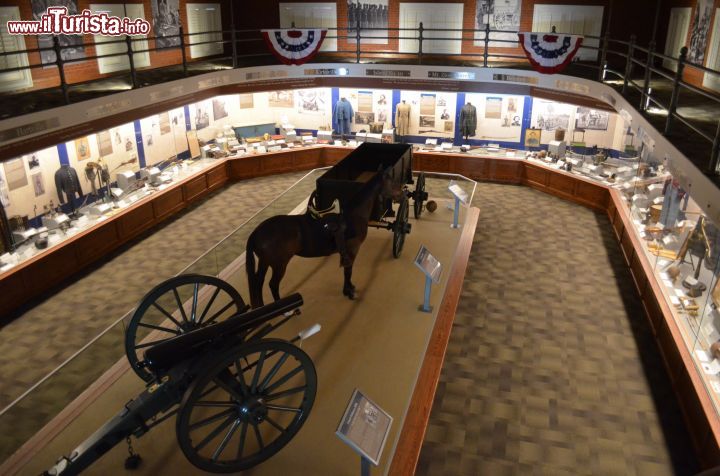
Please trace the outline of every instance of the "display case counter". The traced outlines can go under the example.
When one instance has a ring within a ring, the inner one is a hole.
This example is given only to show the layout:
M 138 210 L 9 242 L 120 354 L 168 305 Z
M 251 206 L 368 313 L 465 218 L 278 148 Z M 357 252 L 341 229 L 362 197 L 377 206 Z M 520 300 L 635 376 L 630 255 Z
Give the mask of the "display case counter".
M 0 316 L 9 318 L 14 310 L 36 297 L 119 246 L 189 205 L 211 191 L 223 186 L 228 181 L 227 160 L 202 160 L 178 170 L 171 183 L 152 189 L 145 187 L 116 202 L 117 208 L 112 208 L 104 214 L 95 216 L 88 214 L 73 222 L 72 226 L 63 230 L 57 229 L 49 236 L 47 249 L 39 249 L 31 243 L 20 246 L 5 265 L 0 277 L 0 293 L 4 297 L 0 302 Z

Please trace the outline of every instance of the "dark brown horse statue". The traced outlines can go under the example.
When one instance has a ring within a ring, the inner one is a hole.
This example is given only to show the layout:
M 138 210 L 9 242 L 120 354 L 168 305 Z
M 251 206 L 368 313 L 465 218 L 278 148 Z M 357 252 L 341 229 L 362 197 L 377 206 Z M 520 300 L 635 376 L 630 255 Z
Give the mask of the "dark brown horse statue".
M 337 241 L 332 232 L 328 231 L 328 222 L 325 218 L 319 219 L 308 211 L 301 215 L 278 215 L 263 221 L 249 236 L 246 248 L 246 266 L 251 304 L 254 309 L 263 305 L 262 289 L 268 268 L 272 268 L 272 275 L 269 284 L 274 300 L 280 299 L 279 286 L 289 262 L 293 256 L 310 257 L 323 257 L 339 252 Z M 378 173 L 348 203 L 342 204 L 342 230 L 344 230 L 344 245 L 345 251 L 341 261 L 344 271 L 343 294 L 352 300 L 355 296 L 355 287 L 351 281 L 353 264 L 360 247 L 367 235 L 368 224 L 374 207 L 397 194 L 393 189 L 392 178 L 387 170 Z M 258 257 L 256 270 L 255 255 Z M 336 220 L 341 217 L 329 217 Z

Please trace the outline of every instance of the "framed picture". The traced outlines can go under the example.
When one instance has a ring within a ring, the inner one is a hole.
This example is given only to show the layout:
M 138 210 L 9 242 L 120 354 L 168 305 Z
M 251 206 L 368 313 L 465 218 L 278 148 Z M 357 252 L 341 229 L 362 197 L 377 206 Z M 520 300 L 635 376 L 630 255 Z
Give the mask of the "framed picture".
M 358 124 L 369 124 L 373 122 L 375 122 L 375 114 L 372 112 L 359 112 L 359 111 L 355 113 L 355 123 Z
M 12 191 L 25 186 L 28 184 L 27 176 L 23 161 L 19 158 L 8 161 L 3 164 L 9 191 Z
M 169 133 L 171 130 L 169 113 L 168 112 L 164 112 L 164 113 L 159 114 L 159 124 L 160 134 L 163 135 Z
M 526 132 L 524 144 L 527 147 L 540 147 L 541 135 L 542 129 L 536 128 L 527 128 Z
M 27 158 L 28 169 L 31 170 L 37 167 L 39 167 L 39 160 L 36 154 L 33 154 L 28 157 Z
M 435 126 L 435 117 L 433 116 L 424 116 L 424 115 L 419 117 L 419 126 L 422 127 L 427 127 L 434 128 Z
M 454 130 L 454 121 L 444 121 L 444 131 L 447 132 L 453 132 Z
M 109 130 L 101 132 L 97 134 L 98 149 L 101 157 L 111 155 L 113 152 L 113 147 L 111 135 Z
M 76 151 L 76 156 L 78 161 L 86 160 L 90 158 L 90 153 L 89 142 L 87 137 L 83 137 L 75 140 L 74 142 Z
M 502 103 L 502 97 L 487 97 L 486 100 L 485 114 L 485 118 L 490 119 L 501 119 Z
M 215 121 L 224 118 L 228 116 L 228 114 L 225 101 L 222 99 L 213 99 L 212 103 L 213 105 L 213 117 Z
M 246 109 L 253 108 L 254 106 L 254 100 L 252 92 L 247 94 L 239 94 L 239 105 L 240 109 Z
M 420 112 L 421 116 L 426 116 L 435 115 L 436 101 L 436 94 L 421 94 L 420 107 Z
M 607 130 L 609 121 L 609 112 L 583 107 L 578 107 L 576 111 L 575 124 L 575 129 L 594 130 Z
M 45 193 L 44 181 L 43 180 L 42 173 L 39 172 L 31 176 L 32 181 L 34 189 L 35 197 L 39 197 Z
M 293 90 L 282 90 L 280 91 L 272 91 L 268 93 L 268 106 L 273 107 L 292 108 L 294 105 L 294 94 Z

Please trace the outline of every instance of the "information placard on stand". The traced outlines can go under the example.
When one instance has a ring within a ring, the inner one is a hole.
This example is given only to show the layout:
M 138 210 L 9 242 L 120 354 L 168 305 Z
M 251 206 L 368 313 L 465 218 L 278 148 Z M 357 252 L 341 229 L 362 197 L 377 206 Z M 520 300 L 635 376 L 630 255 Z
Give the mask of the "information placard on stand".
M 431 312 L 433 307 L 429 305 L 431 287 L 433 283 L 437 284 L 440 282 L 440 278 L 442 271 L 442 265 L 429 251 L 424 245 L 421 245 L 413 263 L 426 275 L 424 295 L 424 301 L 420 308 L 421 311 L 426 312 Z
M 365 476 L 370 474 L 369 462 L 378 467 L 384 446 L 386 442 L 393 419 L 390 415 L 362 393 L 359 389 L 355 389 L 352 395 L 335 434 L 361 456 L 361 475 Z

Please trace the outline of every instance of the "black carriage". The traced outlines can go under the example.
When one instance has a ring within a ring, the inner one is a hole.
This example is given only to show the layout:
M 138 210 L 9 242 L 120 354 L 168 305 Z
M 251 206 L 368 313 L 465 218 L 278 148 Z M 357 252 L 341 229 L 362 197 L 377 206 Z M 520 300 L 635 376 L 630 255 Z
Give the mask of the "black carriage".
M 352 152 L 317 179 L 316 186 L 316 207 L 322 210 L 330 208 L 335 200 L 339 200 L 342 209 L 375 178 L 378 173 L 389 173 L 393 182 L 393 186 L 402 189 L 397 212 L 392 209 L 392 199 L 383 203 L 379 199 L 374 208 L 369 226 L 386 229 L 393 232 L 393 257 L 398 258 L 404 245 L 405 235 L 411 231 L 411 225 L 408 221 L 409 213 L 409 198 L 413 199 L 414 218 L 419 218 L 422 212 L 424 202 L 428 196 L 425 190 L 425 177 L 422 172 L 414 183 L 412 173 L 412 146 L 405 144 L 387 144 L 363 143 Z M 409 191 L 407 186 L 415 183 L 414 191 Z M 388 220 L 394 216 L 394 221 Z

